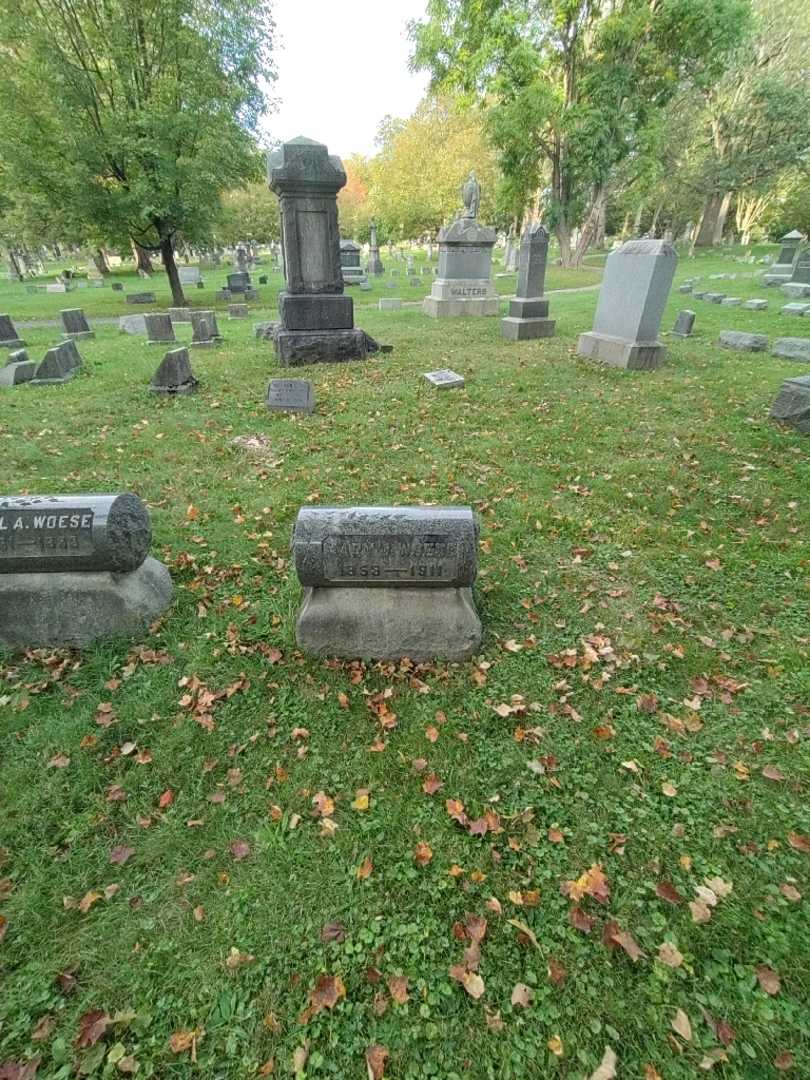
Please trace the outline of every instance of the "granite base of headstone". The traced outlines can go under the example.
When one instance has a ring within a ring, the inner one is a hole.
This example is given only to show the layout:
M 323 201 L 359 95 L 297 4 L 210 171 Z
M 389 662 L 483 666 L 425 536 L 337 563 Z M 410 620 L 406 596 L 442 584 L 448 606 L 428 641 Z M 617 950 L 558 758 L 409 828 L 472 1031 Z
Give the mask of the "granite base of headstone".
M 144 315 L 120 316 L 118 324 L 119 333 L 125 333 L 134 336 L 146 335 L 146 324 Z
M 462 661 L 474 655 L 480 647 L 482 631 L 471 590 L 477 574 L 478 527 L 470 507 L 361 507 L 301 508 L 296 522 L 292 545 L 297 576 L 305 591 L 296 622 L 296 641 L 305 652 L 319 656 L 424 662 L 433 660 Z
M 90 339 L 95 337 L 95 332 L 90 328 L 85 315 L 82 309 L 65 309 L 60 312 L 64 330 L 64 336 L 71 339 L 76 340 Z
M 147 345 L 164 345 L 176 342 L 176 337 L 172 318 L 169 313 L 150 313 L 144 315 L 147 340 Z
M 28 355 L 23 349 L 10 354 L 8 361 L 0 370 L 0 387 L 9 387 L 29 382 L 33 379 L 37 369 L 37 363 L 29 359 Z
M 191 311 L 192 339 L 190 343 L 190 348 L 212 348 L 221 344 L 223 339 L 219 332 L 215 311 Z
M 142 633 L 169 606 L 173 590 L 168 568 L 148 554 L 151 546 L 151 527 L 148 510 L 135 495 L 124 494 L 11 497 L 0 498 L 0 649 L 84 647 L 103 640 L 126 638 Z
M 768 336 L 741 331 L 727 330 L 720 333 L 718 342 L 723 347 L 749 352 L 765 352 L 768 347 Z
M 758 311 L 767 310 L 769 305 L 768 300 L 755 298 L 744 302 L 742 306 L 744 309 Z
M 283 366 L 298 366 L 323 362 L 344 362 L 363 359 L 380 349 L 378 344 L 362 330 L 354 327 L 353 301 L 343 293 L 336 192 L 346 185 L 346 175 L 339 157 L 329 155 L 326 146 L 305 138 L 299 138 L 285 144 L 268 158 L 268 179 L 271 189 L 279 196 L 284 240 L 286 288 L 279 296 L 279 322 L 275 327 L 273 340 L 278 361 Z
M 311 414 L 315 411 L 315 397 L 312 385 L 308 380 L 292 379 L 271 379 L 268 385 L 266 397 L 266 405 L 268 410 Z
M 787 359 L 793 359 L 810 362 L 810 338 L 785 337 L 776 339 L 770 353 L 775 356 Z
M 424 378 L 431 386 L 437 389 L 442 389 L 463 388 L 465 385 L 465 380 L 463 376 L 455 372 L 451 369 L 437 369 L 437 370 L 425 373 Z
M 648 370 L 658 368 L 664 361 L 667 349 L 658 339 L 662 317 L 677 266 L 678 257 L 675 248 L 664 241 L 650 240 L 631 240 L 608 255 L 592 331 L 580 336 L 577 350 L 579 354 L 609 365 L 629 370 Z
M 539 223 L 525 228 L 519 247 L 512 249 L 516 252 L 518 276 L 516 299 L 510 300 L 508 314 L 501 322 L 502 336 L 508 340 L 519 341 L 553 337 L 555 330 L 556 321 L 548 317 L 549 301 L 544 298 L 544 289 L 549 237 L 547 230 Z
M 810 311 L 810 304 L 806 304 L 797 302 L 792 302 L 781 307 L 780 311 L 782 315 L 801 317 Z
M 126 295 L 126 303 L 136 305 L 154 304 L 156 302 L 156 298 L 154 292 L 142 292 L 140 293 L 131 293 Z
M 781 386 L 770 412 L 771 418 L 792 427 L 803 435 L 810 435 L 810 374 L 796 377 L 786 380 Z
M 692 336 L 696 313 L 688 309 L 684 309 L 678 313 L 675 324 L 670 334 L 674 337 L 684 339 Z
M 152 393 L 171 396 L 186 395 L 194 393 L 199 389 L 199 382 L 192 372 L 188 349 L 184 347 L 167 352 L 152 379 L 149 388 Z
M 0 317 L 0 347 L 11 349 L 19 349 L 25 347 L 26 342 L 19 337 L 10 316 L 3 313 Z
M 51 385 L 58 385 L 66 383 L 72 379 L 77 369 L 69 355 L 59 347 L 55 347 L 48 350 L 36 369 L 34 376 L 29 382 L 30 386 Z

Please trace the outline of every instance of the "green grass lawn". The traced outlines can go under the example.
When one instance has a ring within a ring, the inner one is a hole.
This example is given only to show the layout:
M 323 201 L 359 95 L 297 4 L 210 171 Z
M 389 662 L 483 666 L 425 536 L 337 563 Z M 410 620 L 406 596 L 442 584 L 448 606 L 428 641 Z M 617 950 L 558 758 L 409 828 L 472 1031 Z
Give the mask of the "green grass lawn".
M 177 591 L 172 607 L 141 643 L 110 643 L 79 654 L 44 651 L 0 659 L 0 1066 L 41 1055 L 38 1078 L 138 1076 L 231 1080 L 270 1075 L 363 1079 L 369 1046 L 387 1048 L 386 1077 L 493 1080 L 590 1078 L 610 1046 L 621 1078 L 677 1080 L 714 1073 L 744 1080 L 810 1075 L 810 810 L 809 441 L 767 420 L 779 383 L 805 370 L 800 363 L 717 348 L 721 328 L 810 336 L 810 322 L 778 315 L 782 294 L 742 277 L 715 290 L 771 299 L 768 313 L 724 309 L 672 292 L 663 328 L 686 306 L 698 311 L 695 337 L 671 344 L 667 366 L 646 374 L 604 369 L 575 357 L 577 334 L 590 328 L 597 292 L 553 296 L 556 338 L 522 345 L 502 341 L 498 319 L 429 321 L 417 307 L 380 313 L 375 299 L 407 291 L 355 292 L 357 323 L 395 351 L 360 364 L 306 368 L 319 400 L 316 416 L 269 415 L 262 404 L 266 381 L 280 370 L 248 323 L 221 321 L 224 346 L 191 355 L 202 392 L 179 400 L 156 400 L 145 389 L 161 355 L 107 325 L 81 347 L 85 370 L 66 387 L 5 390 L 0 398 L 3 489 L 20 492 L 135 490 L 152 508 L 156 555 L 170 566 Z M 288 553 L 297 508 L 315 503 L 471 503 L 482 519 L 478 603 L 486 634 L 476 662 L 421 667 L 314 661 L 298 653 L 292 628 L 300 594 Z M 82 304 L 89 315 L 138 312 L 106 289 L 42 299 L 5 285 L 1 307 L 19 319 Z M 682 260 L 678 277 L 752 270 L 715 255 Z M 464 391 L 435 392 L 420 375 L 448 365 L 466 376 Z M 246 433 L 266 436 L 267 454 L 250 460 L 230 444 Z M 489 815 L 486 836 L 472 835 L 450 815 L 458 799 L 471 820 Z M 37 357 L 59 334 L 41 328 L 24 333 Z M 273 279 L 254 315 L 272 317 Z M 552 267 L 548 288 L 572 282 Z M 448 973 L 461 964 L 467 987 Z

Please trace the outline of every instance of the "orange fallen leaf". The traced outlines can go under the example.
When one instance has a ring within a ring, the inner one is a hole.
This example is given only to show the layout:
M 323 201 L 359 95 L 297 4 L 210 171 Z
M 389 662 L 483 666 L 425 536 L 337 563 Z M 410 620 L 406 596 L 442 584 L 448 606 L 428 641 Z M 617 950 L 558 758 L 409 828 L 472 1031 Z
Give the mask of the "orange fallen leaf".
M 427 843 L 423 842 L 418 842 L 414 850 L 414 860 L 420 867 L 424 867 L 433 859 L 433 851 Z
M 772 968 L 769 965 L 761 964 L 756 967 L 756 973 L 759 984 L 762 990 L 769 995 L 775 995 L 779 993 L 781 989 L 781 982 L 779 974 Z
M 358 880 L 364 880 L 368 878 L 372 872 L 373 868 L 373 863 L 370 856 L 366 856 L 357 869 L 356 876 Z
M 383 1080 L 387 1060 L 389 1056 L 389 1051 L 384 1045 L 378 1044 L 373 1044 L 367 1048 L 365 1055 L 368 1073 L 368 1080 Z

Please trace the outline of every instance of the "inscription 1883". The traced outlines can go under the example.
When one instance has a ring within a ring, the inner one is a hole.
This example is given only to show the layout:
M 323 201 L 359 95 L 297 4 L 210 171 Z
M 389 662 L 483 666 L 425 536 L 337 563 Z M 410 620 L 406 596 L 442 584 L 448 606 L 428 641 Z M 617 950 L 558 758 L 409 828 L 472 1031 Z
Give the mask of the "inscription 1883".
M 16 509 L 12 511 L 0 511 L 0 560 L 4 557 L 23 558 L 41 558 L 52 553 L 61 557 L 92 555 L 94 550 L 92 535 L 94 513 L 88 509 L 78 508 L 65 513 L 49 513 L 36 509 Z
M 323 549 L 325 576 L 334 583 L 363 580 L 397 583 L 410 580 L 438 582 L 454 580 L 458 572 L 459 551 L 457 541 L 444 536 L 427 534 L 418 536 L 404 534 L 367 536 L 340 534 L 326 537 L 323 541 Z

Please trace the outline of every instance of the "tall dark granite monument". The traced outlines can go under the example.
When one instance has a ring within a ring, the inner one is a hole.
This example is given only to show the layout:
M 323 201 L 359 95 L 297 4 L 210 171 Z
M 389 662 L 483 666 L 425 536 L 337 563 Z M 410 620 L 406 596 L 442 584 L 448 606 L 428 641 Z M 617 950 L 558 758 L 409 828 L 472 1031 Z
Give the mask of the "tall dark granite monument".
M 286 287 L 278 296 L 280 322 L 273 331 L 276 354 L 282 367 L 363 359 L 380 348 L 375 341 L 353 325 L 353 299 L 344 295 L 336 194 L 346 183 L 346 175 L 340 157 L 329 155 L 326 146 L 301 136 L 284 145 L 268 157 L 268 184 L 280 199 L 282 234 Z
M 517 297 L 510 301 L 509 314 L 501 323 L 503 336 L 511 340 L 524 340 L 554 336 L 555 320 L 548 318 L 549 301 L 543 297 L 549 238 L 549 234 L 540 223 L 526 227 L 522 236 L 519 251 Z

